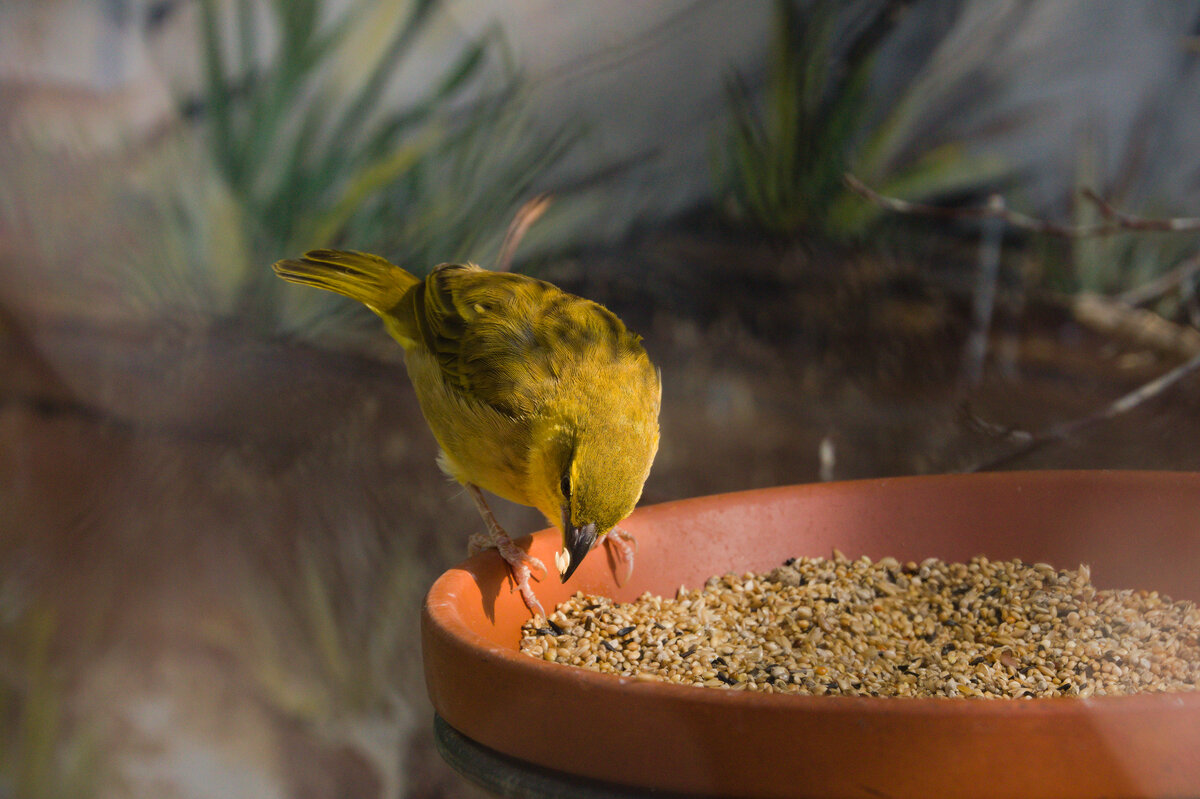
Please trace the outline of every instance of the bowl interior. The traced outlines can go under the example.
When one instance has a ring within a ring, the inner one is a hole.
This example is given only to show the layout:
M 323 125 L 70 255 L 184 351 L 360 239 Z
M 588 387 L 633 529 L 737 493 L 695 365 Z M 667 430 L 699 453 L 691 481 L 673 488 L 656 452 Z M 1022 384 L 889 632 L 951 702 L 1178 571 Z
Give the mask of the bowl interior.
M 1088 563 L 1097 587 L 1157 590 L 1174 598 L 1200 600 L 1200 475 L 1173 473 L 1049 472 L 888 479 L 766 489 L 641 508 L 622 525 L 638 539 L 633 577 L 623 586 L 616 582 L 621 569 L 605 547 L 593 551 L 565 586 L 554 572 L 554 553 L 560 545 L 558 530 L 544 530 L 521 542 L 551 570 L 534 589 L 547 611 L 577 591 L 606 595 L 627 602 L 646 592 L 672 595 L 681 584 L 694 588 L 716 573 L 770 570 L 791 556 L 830 556 L 835 547 L 849 557 L 964 560 L 980 554 L 995 560 L 1016 558 L 1070 569 Z M 528 612 L 512 588 L 505 566 L 494 552 L 486 552 L 461 565 L 455 607 L 465 625 L 497 646 L 515 650 Z
M 983 796 L 1188 795 L 1200 787 L 1200 692 L 1114 697 L 1040 699 L 1035 701 L 784 696 L 688 687 L 620 678 L 528 658 L 518 653 L 520 628 L 530 615 L 510 585 L 504 561 L 489 551 L 440 576 L 427 596 L 422 628 L 427 687 L 434 707 L 449 724 L 474 741 L 530 763 L 585 777 L 661 790 L 737 796 L 859 795 L 920 796 L 962 794 L 964 784 Z M 622 525 L 638 539 L 635 569 L 628 583 L 617 586 L 607 548 L 593 551 L 565 586 L 552 574 L 534 587 L 547 611 L 576 591 L 605 594 L 624 602 L 647 591 L 666 595 L 720 573 L 769 570 L 790 556 L 829 556 L 835 547 L 849 557 L 964 560 L 979 555 L 1072 568 L 1086 562 L 1098 587 L 1152 589 L 1179 599 L 1200 600 L 1200 473 L 1044 472 L 901 478 L 787 487 L 695 499 L 640 509 Z M 551 568 L 560 534 L 548 529 L 521 543 Z

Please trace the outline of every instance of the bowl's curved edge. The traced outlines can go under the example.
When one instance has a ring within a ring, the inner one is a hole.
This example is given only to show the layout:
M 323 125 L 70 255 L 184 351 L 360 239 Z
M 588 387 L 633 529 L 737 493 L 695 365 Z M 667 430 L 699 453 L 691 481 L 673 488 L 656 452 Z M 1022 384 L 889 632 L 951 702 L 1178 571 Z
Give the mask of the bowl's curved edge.
M 920 795 L 960 788 L 989 766 L 998 773 L 982 794 L 1086 796 L 1115 791 L 1123 795 L 1184 795 L 1200 786 L 1200 765 L 1192 755 L 1200 743 L 1200 693 L 1024 701 L 783 696 L 704 689 L 615 677 L 527 658 L 472 631 L 459 609 L 462 598 L 481 594 L 476 580 L 503 580 L 507 570 L 499 556 L 487 552 L 441 575 L 428 593 L 422 615 L 422 641 L 429 697 L 440 716 L 469 737 L 495 750 L 551 768 L 618 783 L 649 774 L 659 790 L 752 796 L 797 795 L 795 783 L 781 793 L 780 763 L 804 775 L 805 792 L 846 785 L 846 768 L 856 769 L 862 794 Z M 913 477 L 765 489 L 679 501 L 640 509 L 626 526 L 681 512 L 705 513 L 728 503 L 760 502 L 824 491 L 861 490 L 864 484 L 883 490 L 912 481 L 952 479 L 1006 485 L 1083 480 L 1131 480 L 1151 485 L 1170 484 L 1200 491 L 1200 475 L 1184 473 L 1005 473 L 931 478 Z M 775 764 L 774 773 L 735 783 L 713 763 L 736 758 Z M 940 770 L 940 784 L 931 784 L 929 774 L 893 774 L 897 760 L 917 763 L 941 757 L 952 748 L 959 761 Z M 1020 742 L 1025 773 L 1039 774 L 1033 786 L 1020 773 L 996 768 L 998 752 L 1011 751 L 1015 741 Z M 525 544 L 551 552 L 557 545 L 557 531 L 548 528 L 527 538 Z M 794 747 L 798 741 L 823 741 L 827 748 L 812 761 Z M 1088 754 L 1089 763 L 1063 756 L 1064 739 L 1068 750 Z M 662 758 L 667 755 L 688 766 L 663 770 Z M 860 743 L 869 739 L 885 751 L 863 752 Z M 791 742 L 772 736 L 787 729 Z M 1097 752 L 1108 753 L 1101 762 L 1091 763 Z

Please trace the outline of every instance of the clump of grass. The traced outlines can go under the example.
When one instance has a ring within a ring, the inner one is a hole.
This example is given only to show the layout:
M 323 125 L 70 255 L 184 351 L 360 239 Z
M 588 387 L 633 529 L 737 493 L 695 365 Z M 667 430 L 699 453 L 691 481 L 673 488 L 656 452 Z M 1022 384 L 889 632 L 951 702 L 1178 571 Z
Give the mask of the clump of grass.
M 284 287 L 267 268 L 273 260 L 315 247 L 340 246 L 379 252 L 420 274 L 439 262 L 471 256 L 482 261 L 481 249 L 497 245 L 506 224 L 544 170 L 564 153 L 574 137 L 566 132 L 535 135 L 526 114 L 519 76 L 507 61 L 497 28 L 464 42 L 418 94 L 397 106 L 389 93 L 395 78 L 428 69 L 429 40 L 436 41 L 439 1 L 417 0 L 401 5 L 358 1 L 332 21 L 323 20 L 319 0 L 278 0 L 266 6 L 266 26 L 250 0 L 236 0 L 230 20 L 222 17 L 214 0 L 201 2 L 205 81 L 202 96 L 188 105 L 201 123 L 215 163 L 241 207 L 250 250 L 237 291 L 237 307 L 246 317 L 287 330 L 305 329 L 349 304 L 312 292 L 284 303 Z M 267 30 L 277 33 L 278 43 L 268 54 L 262 52 Z M 381 31 L 387 31 L 382 47 L 362 47 Z M 337 68 L 348 51 L 354 53 L 354 69 Z
M 305 529 L 293 547 L 270 546 L 271 555 L 248 559 L 240 588 L 250 634 L 221 642 L 243 662 L 267 704 L 305 728 L 315 738 L 349 746 L 372 763 L 385 785 L 383 795 L 398 796 L 403 779 L 396 757 L 420 716 L 422 682 L 418 641 L 420 597 L 428 582 L 410 537 L 382 523 L 362 507 L 343 516 L 327 536 Z
M 60 665 L 53 660 L 52 653 L 57 626 L 53 609 L 45 605 L 14 606 L 12 592 L 0 590 L 0 666 L 0 795 L 36 799 L 70 799 L 95 795 L 99 781 L 99 753 L 91 739 L 68 724 L 64 703 L 65 676 Z
M 1068 242 L 1071 289 L 1105 294 L 1122 292 L 1143 284 L 1174 267 L 1196 251 L 1196 236 L 1191 233 L 1168 233 L 1129 231 L 1106 236 L 1088 237 Z M 1153 169 L 1146 170 L 1146 154 L 1135 150 L 1147 144 L 1132 144 L 1122 159 L 1123 167 L 1114 179 L 1106 180 L 1100 165 L 1104 153 L 1100 142 L 1094 135 L 1084 135 L 1077 152 L 1071 223 L 1080 227 L 1098 224 L 1103 221 L 1100 207 L 1084 198 L 1084 190 L 1096 191 L 1099 186 L 1107 201 L 1118 207 L 1148 218 L 1164 218 L 1177 215 L 1177 211 L 1155 194 Z M 1149 120 L 1144 117 L 1132 142 L 1154 141 Z
M 860 237 L 882 217 L 882 211 L 847 191 L 842 176 L 851 170 L 888 194 L 919 199 L 977 188 L 1006 175 L 1006 167 L 996 159 L 970 155 L 961 143 L 930 144 L 908 155 L 922 97 L 915 81 L 887 114 L 880 116 L 870 87 L 879 54 L 908 3 L 846 4 L 824 0 L 803 4 L 790 0 L 778 0 L 762 99 L 741 74 L 732 75 L 726 89 L 731 120 L 723 151 L 717 158 L 718 191 L 724 195 L 726 208 L 734 218 L 771 234 L 818 233 L 837 240 Z
M 314 521 L 302 525 L 287 539 L 268 536 L 250 546 L 239 583 L 241 599 L 252 634 L 225 643 L 241 654 L 271 704 L 307 723 L 322 727 L 339 720 L 359 718 L 402 719 L 410 715 L 420 683 L 418 648 L 420 598 L 428 581 L 415 541 L 402 519 L 395 518 L 364 483 L 362 495 L 325 497 Z

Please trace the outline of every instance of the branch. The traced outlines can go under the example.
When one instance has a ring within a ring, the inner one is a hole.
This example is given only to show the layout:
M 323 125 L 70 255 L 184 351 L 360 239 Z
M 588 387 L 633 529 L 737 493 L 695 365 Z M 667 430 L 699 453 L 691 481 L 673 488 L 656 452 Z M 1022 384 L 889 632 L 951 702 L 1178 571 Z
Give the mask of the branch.
M 1075 226 L 1053 223 L 1011 210 L 1004 204 L 991 202 L 983 206 L 942 207 L 907 201 L 882 195 L 848 172 L 843 177 L 848 188 L 878 206 L 898 213 L 954 219 L 1001 219 L 1011 227 L 1037 233 L 1065 238 L 1081 238 L 1105 236 L 1131 230 L 1141 231 L 1180 232 L 1200 231 L 1200 218 L 1179 218 L 1151 219 L 1130 215 L 1116 209 L 1089 189 L 1083 190 L 1082 196 L 1097 206 L 1105 221 L 1096 224 Z
M 976 464 L 962 471 L 975 472 L 995 468 L 1016 459 L 1048 444 L 1065 440 L 1080 431 L 1128 412 L 1162 393 L 1195 372 L 1200 371 L 1200 353 L 1178 367 L 1116 400 L 1104 408 L 1087 416 L 1057 424 L 1035 433 L 1026 433 L 1018 431 L 1004 430 L 1004 435 L 1019 444 L 1007 453 Z M 980 420 L 980 426 L 989 426 Z
M 1084 198 L 1095 204 L 1104 218 L 1117 225 L 1119 229 L 1126 230 L 1172 232 L 1192 232 L 1200 230 L 1200 219 L 1179 217 L 1156 219 L 1135 216 L 1118 210 L 1091 189 L 1086 187 L 1080 191 Z
M 964 348 L 962 366 L 962 380 L 969 387 L 976 387 L 982 382 L 989 341 L 996 294 L 996 286 L 1000 271 L 1003 230 L 1003 222 L 995 215 L 983 223 L 975 288 L 973 295 L 971 328 Z M 1003 196 L 995 194 L 989 198 L 988 208 L 996 214 L 1004 209 Z
M 1194 275 L 1200 273 L 1200 253 L 1196 253 L 1166 273 L 1141 285 L 1127 291 L 1117 296 L 1115 301 L 1134 307 L 1148 304 L 1162 297 L 1179 288 Z
M 1188 352 L 1190 358 L 1181 365 L 1090 415 L 1058 424 L 1035 433 L 1001 429 L 977 419 L 976 425 L 1001 433 L 1016 446 L 1007 453 L 963 470 L 973 472 L 997 467 L 1051 443 L 1065 440 L 1081 430 L 1124 414 L 1158 395 L 1200 369 L 1200 334 L 1193 329 L 1171 324 L 1156 315 L 1092 295 L 1079 295 L 1071 306 L 1077 318 L 1117 327 L 1135 318 L 1139 327 L 1150 331 L 1157 344 Z M 1109 235 L 1126 231 L 1161 232 L 1200 232 L 1200 218 L 1178 218 L 1151 219 L 1123 213 L 1090 189 L 1084 189 L 1080 196 L 1097 206 L 1104 222 L 1091 225 L 1072 226 L 1053 223 L 1010 210 L 999 195 L 993 195 L 985 206 L 942 207 L 906 201 L 880 194 L 847 172 L 843 177 L 848 188 L 882 208 L 899 213 L 952 219 L 1001 220 L 1014 228 L 1071 239 Z M 1181 285 L 1200 269 L 1199 253 L 1137 295 L 1127 296 L 1126 302 L 1147 301 Z
M 1092 293 L 1085 292 L 1066 298 L 1065 303 L 1075 321 L 1088 328 L 1100 332 L 1109 337 L 1123 339 L 1139 346 L 1173 354 L 1184 359 L 1200 354 L 1200 330 L 1190 326 L 1175 323 L 1151 311 L 1136 307 Z

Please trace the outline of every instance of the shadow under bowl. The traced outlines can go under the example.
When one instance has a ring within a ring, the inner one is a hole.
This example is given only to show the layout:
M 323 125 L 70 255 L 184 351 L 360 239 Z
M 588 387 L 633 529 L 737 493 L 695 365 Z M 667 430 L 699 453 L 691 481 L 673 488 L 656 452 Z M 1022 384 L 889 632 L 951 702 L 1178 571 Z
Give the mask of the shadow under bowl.
M 1067 797 L 1200 796 L 1200 692 L 1028 700 L 803 696 L 730 691 L 633 680 L 538 660 L 519 654 L 520 627 L 529 617 L 501 559 L 491 550 L 441 575 L 426 596 L 422 630 L 426 683 L 435 710 L 448 724 L 471 740 L 517 760 L 577 777 L 653 791 L 744 797 L 850 796 L 877 797 L 982 796 Z M 716 573 L 769 570 L 791 556 L 829 556 L 834 546 L 849 557 L 966 560 L 974 556 L 1044 562 L 1066 569 L 1089 563 L 1097 587 L 1153 589 L 1177 599 L 1200 600 L 1200 473 L 1080 471 L 910 477 L 795 486 L 697 498 L 638 509 L 622 526 L 638 538 L 636 567 L 629 583 L 618 587 L 606 549 L 594 551 L 565 586 L 552 574 L 534 588 L 548 611 L 578 590 L 630 601 L 645 592 L 671 596 L 681 584 L 695 588 Z M 558 531 L 550 528 L 519 542 L 548 565 L 561 542 Z

